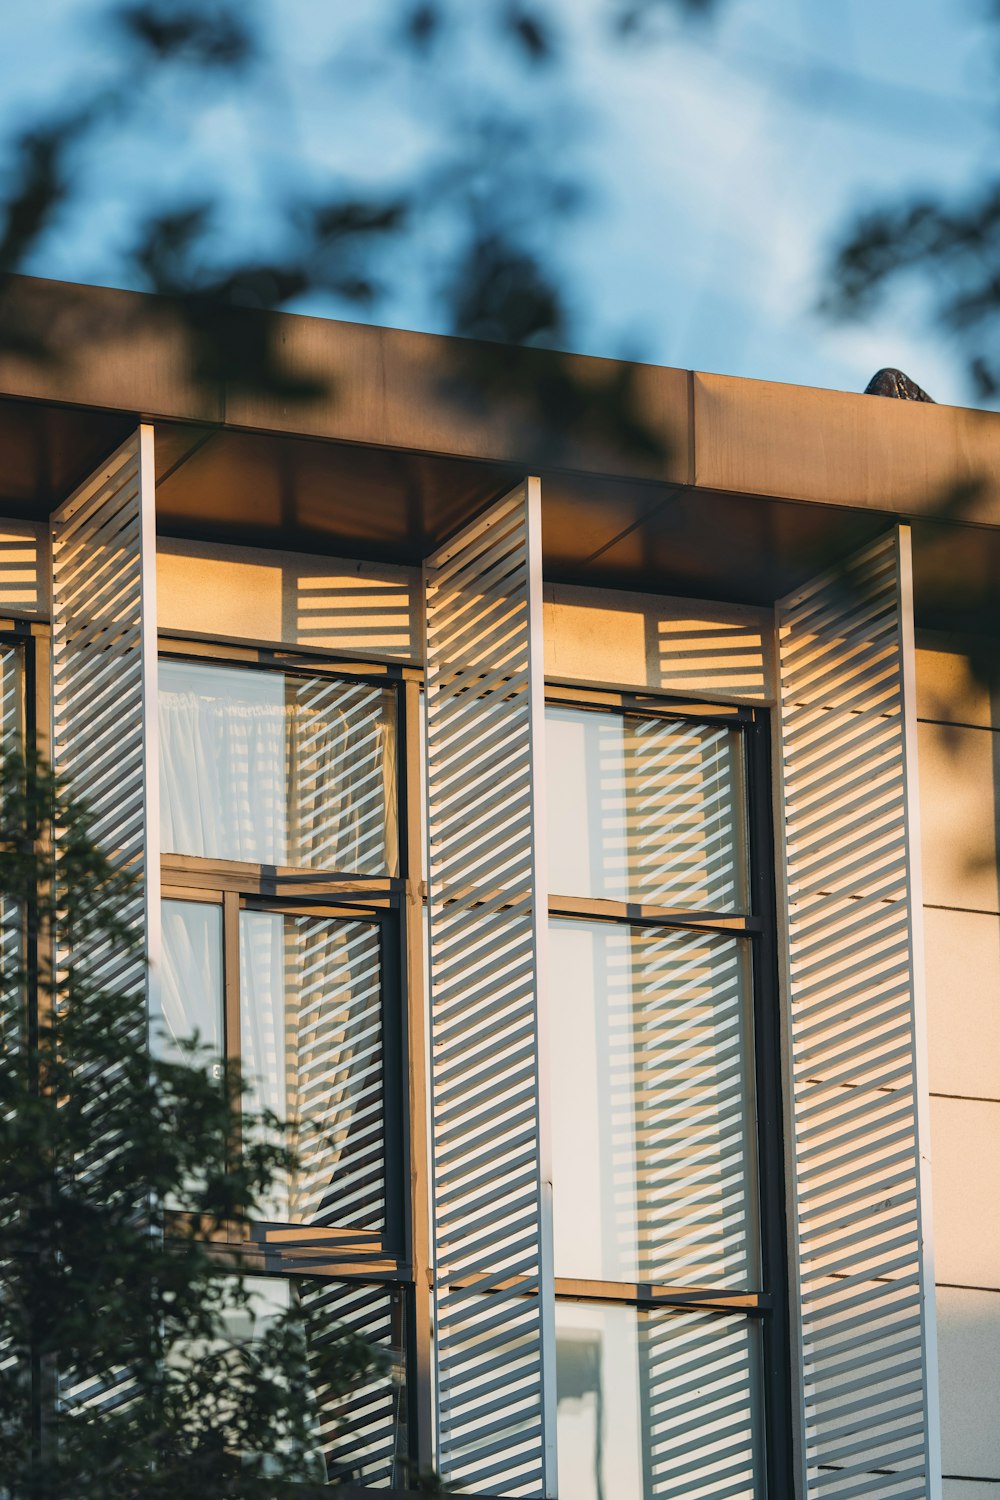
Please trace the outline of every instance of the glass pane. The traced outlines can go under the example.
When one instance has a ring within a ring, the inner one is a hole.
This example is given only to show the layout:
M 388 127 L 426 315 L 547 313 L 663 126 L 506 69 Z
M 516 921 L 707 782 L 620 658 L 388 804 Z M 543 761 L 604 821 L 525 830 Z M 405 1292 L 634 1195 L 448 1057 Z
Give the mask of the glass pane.
M 289 1141 L 300 1158 L 296 1175 L 279 1183 L 265 1207 L 265 1217 L 283 1222 L 381 1230 L 385 1224 L 380 952 L 378 929 L 372 922 L 291 916 L 265 911 L 240 912 L 241 1026 L 243 1066 L 250 1088 L 248 1109 L 268 1109 L 291 1125 Z
M 380 1364 L 365 1380 L 340 1399 L 327 1397 L 320 1412 L 319 1433 L 327 1477 L 331 1482 L 356 1484 L 378 1489 L 409 1486 L 406 1368 L 406 1305 L 402 1288 L 302 1279 L 296 1282 L 310 1349 L 337 1336 L 348 1328 L 379 1352 Z
M 721 912 L 746 911 L 748 906 L 741 736 L 728 727 L 551 706 L 546 711 L 549 888 L 552 893 Z
M 0 1055 L 9 1059 L 20 1049 L 24 1016 L 22 926 L 20 909 L 11 900 L 0 897 Z M 0 644 L 0 752 L 8 748 L 20 751 L 22 747 L 21 704 L 21 659 L 18 647 Z
M 159 711 L 162 840 L 164 851 L 196 856 L 372 875 L 396 874 L 395 701 L 392 691 L 365 683 L 164 660 L 159 670 Z
M 224 1053 L 223 1022 L 222 913 L 220 905 L 200 902 L 164 900 L 161 907 L 163 955 L 160 976 L 160 1014 L 150 1018 L 154 1053 L 168 1061 L 192 1061 L 191 1054 L 179 1048 L 179 1042 L 196 1036 L 220 1060 Z M 221 1064 L 214 1064 L 216 1075 L 221 1077 Z
M 558 1491 L 561 1500 L 652 1500 L 656 1496 L 683 1496 L 685 1500 L 752 1500 L 759 1494 L 759 1356 L 757 1328 L 748 1318 L 695 1311 L 645 1311 L 626 1304 L 556 1302 Z
M 0 747 L 12 746 L 21 749 L 22 725 L 21 655 L 18 647 L 0 643 Z
M 661 928 L 639 928 L 561 920 L 550 924 L 550 947 L 555 1275 L 585 1279 L 750 1289 L 758 1278 L 751 1073 L 752 1043 L 749 1015 L 749 984 L 744 973 L 746 940 Z

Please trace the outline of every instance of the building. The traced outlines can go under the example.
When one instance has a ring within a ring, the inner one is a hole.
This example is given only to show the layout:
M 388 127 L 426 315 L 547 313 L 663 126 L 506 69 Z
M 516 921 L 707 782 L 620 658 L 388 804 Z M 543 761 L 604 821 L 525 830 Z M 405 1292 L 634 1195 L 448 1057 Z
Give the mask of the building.
M 265 1305 L 307 1274 L 318 1315 L 349 1322 L 395 1350 L 398 1375 L 357 1395 L 353 1482 L 381 1491 L 403 1484 L 400 1455 L 436 1465 L 458 1493 L 582 1499 L 989 1496 L 1000 1482 L 1000 912 L 996 824 L 1000 724 L 994 693 L 973 670 L 993 649 L 982 610 L 1000 555 L 1000 417 L 970 411 L 537 353 L 532 370 L 571 373 L 583 389 L 628 386 L 660 452 L 510 398 L 473 399 L 461 382 L 469 347 L 432 337 L 251 311 L 236 325 L 335 382 L 332 396 L 301 402 L 193 380 L 171 307 L 133 294 L 18 280 L 3 287 L 4 309 L 53 332 L 67 358 L 53 366 L 9 353 L 0 362 L 0 606 L 5 726 L 33 734 L 98 813 L 100 838 L 142 863 L 152 1013 L 178 1032 L 196 1025 L 259 1080 L 259 1097 L 301 1120 L 302 1165 L 249 1245 Z

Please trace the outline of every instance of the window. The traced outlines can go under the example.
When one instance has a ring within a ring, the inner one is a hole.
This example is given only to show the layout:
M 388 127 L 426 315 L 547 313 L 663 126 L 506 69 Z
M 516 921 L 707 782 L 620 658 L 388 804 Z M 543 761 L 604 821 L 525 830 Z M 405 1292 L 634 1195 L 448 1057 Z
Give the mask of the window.
M 23 1024 L 24 995 L 19 982 L 8 983 L 9 977 L 23 971 L 24 939 L 21 911 L 10 903 L 0 900 L 0 1041 L 5 1049 L 17 1046 Z M 0 634 L 0 752 L 10 749 L 23 750 L 25 740 L 26 696 L 25 690 L 23 645 L 17 638 Z
M 766 719 L 750 710 L 674 709 L 663 703 L 589 694 L 586 706 L 565 698 L 547 708 L 550 926 L 548 1003 L 551 1064 L 559 1486 L 561 1500 L 627 1500 L 663 1492 L 761 1497 L 782 1495 L 786 1371 L 780 1137 L 776 1074 L 772 880 L 766 805 Z
M 156 1045 L 169 1057 L 187 1056 L 178 1043 L 196 1033 L 220 1074 L 224 1058 L 239 1066 L 249 1085 L 247 1114 L 265 1109 L 288 1121 L 298 1169 L 275 1185 L 241 1255 L 244 1268 L 259 1266 L 262 1307 L 297 1298 L 316 1332 L 344 1322 L 391 1353 L 391 1366 L 350 1399 L 357 1404 L 349 1453 L 336 1442 L 337 1411 L 318 1413 L 326 1473 L 380 1487 L 403 1482 L 410 1422 L 405 1360 L 412 1314 L 405 1243 L 402 898 L 405 843 L 398 830 L 400 683 L 387 669 L 329 671 L 317 662 L 277 663 L 262 653 L 257 659 L 219 662 L 181 654 L 161 659 L 159 679 L 161 838 L 163 850 L 162 957 Z
M 23 735 L 24 699 L 21 647 L 16 641 L 0 633 L 0 744 L 21 746 Z
M 268 1223 L 339 1231 L 339 1239 L 370 1251 L 399 1245 L 397 1143 L 387 1121 L 387 1067 L 395 1058 L 395 1047 L 385 1039 L 396 1030 L 396 977 L 386 971 L 385 950 L 391 945 L 385 919 L 377 914 L 263 904 L 228 892 L 215 901 L 169 898 L 163 901 L 163 955 L 159 1046 L 168 1055 L 183 1059 L 178 1042 L 195 1034 L 216 1058 L 229 1058 L 246 1077 L 248 1112 L 268 1111 L 291 1124 L 287 1138 L 300 1160 L 295 1176 L 277 1184 L 263 1214 Z M 237 1002 L 226 1007 L 226 980 L 231 975 Z
M 159 712 L 161 751 L 162 848 L 167 852 L 332 873 L 377 876 L 397 874 L 395 739 L 395 699 L 392 690 L 369 682 L 168 659 L 160 665 Z

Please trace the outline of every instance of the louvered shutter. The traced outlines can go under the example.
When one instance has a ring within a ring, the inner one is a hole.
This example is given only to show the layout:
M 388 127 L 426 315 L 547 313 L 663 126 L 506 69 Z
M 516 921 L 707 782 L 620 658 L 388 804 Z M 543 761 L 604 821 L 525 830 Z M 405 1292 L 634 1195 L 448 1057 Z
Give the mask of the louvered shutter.
M 138 878 L 125 918 L 143 935 L 146 957 L 155 962 L 159 955 L 159 855 L 156 690 L 155 531 L 152 427 L 143 426 L 51 516 L 53 637 L 52 650 L 53 764 L 74 795 L 89 805 L 95 841 L 112 860 L 128 865 Z M 71 955 L 59 949 L 59 961 L 95 964 L 125 993 L 135 993 L 137 1024 L 147 1024 L 147 994 L 156 977 L 139 962 L 105 971 L 106 956 L 100 952 Z
M 910 536 L 904 526 L 778 605 L 782 788 L 787 884 L 795 1250 L 800 1321 L 806 1491 L 809 1500 L 845 1500 L 860 1495 L 912 1500 L 939 1494 L 932 1270 L 929 1252 L 924 1018 L 919 968 L 920 874 L 912 800 L 916 795 Z
M 554 1485 L 554 1355 L 550 1193 L 538 1004 L 546 911 L 539 800 L 544 687 L 541 648 L 540 490 L 531 479 L 488 509 L 425 563 L 427 642 L 427 734 L 428 868 L 436 1362 L 438 1395 L 438 1464 L 446 1483 L 468 1491 L 525 1497 L 548 1495 Z

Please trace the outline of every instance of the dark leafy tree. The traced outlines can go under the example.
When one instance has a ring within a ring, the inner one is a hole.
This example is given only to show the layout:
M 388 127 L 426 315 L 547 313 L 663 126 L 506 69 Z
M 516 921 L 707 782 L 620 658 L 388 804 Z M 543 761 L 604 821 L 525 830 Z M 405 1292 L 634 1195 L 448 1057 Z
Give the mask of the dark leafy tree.
M 316 1436 L 317 1393 L 334 1400 L 372 1371 L 377 1355 L 353 1334 L 329 1329 L 317 1340 L 295 1305 L 262 1318 L 252 1280 L 242 1275 L 238 1240 L 256 1206 L 292 1160 L 273 1117 L 244 1116 L 244 1149 L 234 1152 L 233 1114 L 244 1088 L 237 1072 L 212 1068 L 195 1040 L 180 1063 L 150 1056 L 141 988 L 127 976 L 143 973 L 141 946 L 126 912 L 135 899 L 134 881 L 95 847 L 86 810 L 65 793 L 45 767 L 8 753 L 0 770 L 0 909 L 3 954 L 0 1065 L 0 1494 L 10 1500 L 204 1500 L 204 1496 L 271 1499 L 327 1479 Z M 59 961 L 46 961 L 55 936 Z

